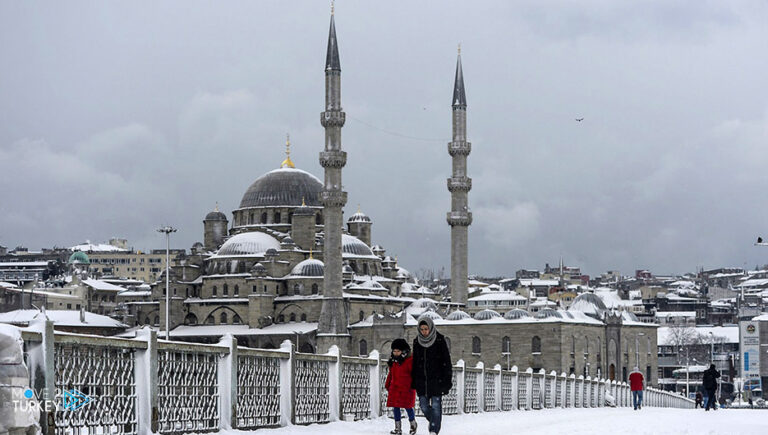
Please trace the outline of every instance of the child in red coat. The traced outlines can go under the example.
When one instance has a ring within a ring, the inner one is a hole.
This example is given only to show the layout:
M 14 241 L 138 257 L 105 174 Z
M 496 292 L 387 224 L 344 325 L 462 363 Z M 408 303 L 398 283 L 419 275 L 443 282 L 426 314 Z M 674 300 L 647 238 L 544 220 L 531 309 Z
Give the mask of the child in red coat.
M 395 429 L 389 433 L 396 435 L 402 435 L 401 416 L 400 408 L 405 408 L 410 422 L 410 435 L 416 434 L 417 426 L 413 409 L 415 404 L 415 391 L 411 387 L 412 356 L 410 354 L 410 347 L 404 339 L 399 338 L 393 341 L 391 346 L 392 353 L 388 361 L 389 371 L 385 384 L 388 393 L 387 406 L 393 408 L 395 423 Z

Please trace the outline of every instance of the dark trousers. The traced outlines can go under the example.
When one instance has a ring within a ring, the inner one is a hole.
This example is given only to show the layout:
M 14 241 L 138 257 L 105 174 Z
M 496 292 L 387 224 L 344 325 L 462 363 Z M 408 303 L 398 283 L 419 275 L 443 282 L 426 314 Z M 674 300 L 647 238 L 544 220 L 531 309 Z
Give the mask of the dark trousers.
M 439 433 L 441 428 L 442 413 L 441 396 L 433 396 L 429 397 L 425 396 L 419 396 L 419 401 L 420 407 L 424 415 L 427 419 L 429 423 L 429 431 L 432 432 Z
M 707 397 L 706 406 L 705 410 L 709 410 L 711 406 L 712 410 L 716 409 L 716 389 L 708 389 L 706 391 L 707 393 Z

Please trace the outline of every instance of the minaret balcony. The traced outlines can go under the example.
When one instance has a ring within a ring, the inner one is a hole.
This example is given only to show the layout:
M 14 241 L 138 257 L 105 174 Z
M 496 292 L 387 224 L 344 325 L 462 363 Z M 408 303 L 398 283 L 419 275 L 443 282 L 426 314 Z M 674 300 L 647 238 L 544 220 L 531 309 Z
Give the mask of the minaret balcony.
M 320 165 L 324 168 L 341 168 L 345 166 L 347 158 L 347 153 L 343 151 L 325 151 L 320 153 L 319 161 Z
M 472 182 L 471 178 L 465 177 L 452 177 L 447 179 L 447 187 L 450 192 L 467 192 L 471 190 L 472 186 Z
M 448 151 L 451 156 L 462 155 L 466 156 L 470 154 L 471 150 L 471 143 L 466 141 L 453 141 L 448 143 Z
M 472 213 L 467 211 L 452 211 L 447 213 L 447 221 L 450 226 L 469 226 L 472 222 Z
M 325 190 L 320 193 L 319 197 L 321 204 L 326 207 L 343 207 L 347 202 L 347 192 L 339 191 L 331 191 Z
M 342 127 L 345 123 L 345 112 L 341 111 L 326 111 L 321 113 L 321 125 L 324 127 Z

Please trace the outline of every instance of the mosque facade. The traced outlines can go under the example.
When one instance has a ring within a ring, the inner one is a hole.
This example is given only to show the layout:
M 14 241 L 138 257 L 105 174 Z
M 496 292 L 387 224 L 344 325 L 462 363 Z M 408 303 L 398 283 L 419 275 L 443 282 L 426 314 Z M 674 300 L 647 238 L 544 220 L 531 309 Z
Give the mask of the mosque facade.
M 172 339 L 216 343 L 223 334 L 232 333 L 241 345 L 263 348 L 277 348 L 283 340 L 291 340 L 301 352 L 323 352 L 335 344 L 345 355 L 364 355 L 375 349 L 387 356 L 393 338 L 414 339 L 418 316 L 432 316 L 438 329 L 449 339 L 453 360 L 463 359 L 467 363 L 541 369 L 621 379 L 636 365 L 656 383 L 656 326 L 639 322 L 631 313 L 610 312 L 598 299 L 583 297 L 567 311 L 546 309 L 534 314 L 515 308 L 505 313 L 488 310 L 467 314 L 467 229 L 471 222 L 467 197 L 471 184 L 465 163 L 471 147 L 466 140 L 466 101 L 460 56 L 457 60 L 453 97 L 453 139 L 447 147 L 454 160 L 452 177 L 447 180 L 453 206 L 447 217 L 452 236 L 452 296 L 444 298 L 423 286 L 379 245 L 374 244 L 373 220 L 359 210 L 343 222 L 342 211 L 348 196 L 342 189 L 341 172 L 347 161 L 340 140 L 346 114 L 341 109 L 341 67 L 333 15 L 328 40 L 325 73 L 326 100 L 320 123 L 327 133 L 319 159 L 325 173 L 323 180 L 297 167 L 291 159 L 287 140 L 286 157 L 279 167 L 260 176 L 246 189 L 238 208 L 232 210 L 231 220 L 217 208 L 203 218 L 203 240 L 170 268 L 169 321 Z M 129 301 L 132 324 L 165 327 L 165 276 L 160 277 L 147 298 Z

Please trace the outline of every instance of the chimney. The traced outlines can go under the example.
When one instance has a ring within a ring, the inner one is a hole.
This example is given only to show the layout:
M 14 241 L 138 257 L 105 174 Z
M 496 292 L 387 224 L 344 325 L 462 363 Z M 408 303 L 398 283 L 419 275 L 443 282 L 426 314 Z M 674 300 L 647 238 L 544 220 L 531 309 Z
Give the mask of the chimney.
M 80 322 L 82 323 L 86 323 L 85 320 L 85 310 L 84 306 L 81 306 L 80 311 Z

